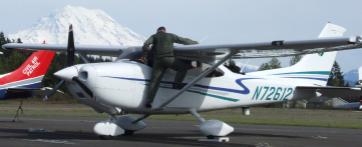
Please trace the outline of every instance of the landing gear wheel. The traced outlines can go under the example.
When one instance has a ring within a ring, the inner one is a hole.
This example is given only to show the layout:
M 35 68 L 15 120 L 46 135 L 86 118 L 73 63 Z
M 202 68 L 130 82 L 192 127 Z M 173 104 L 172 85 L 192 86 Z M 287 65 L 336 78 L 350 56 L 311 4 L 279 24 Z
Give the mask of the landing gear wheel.
M 215 139 L 216 137 L 217 136 L 209 135 L 205 137 L 207 137 L 207 139 Z
M 112 136 L 103 135 L 99 135 L 98 137 L 103 140 L 109 140 L 113 138 Z
M 132 130 L 125 130 L 125 134 L 124 132 L 123 136 L 130 136 L 134 134 L 136 132 Z

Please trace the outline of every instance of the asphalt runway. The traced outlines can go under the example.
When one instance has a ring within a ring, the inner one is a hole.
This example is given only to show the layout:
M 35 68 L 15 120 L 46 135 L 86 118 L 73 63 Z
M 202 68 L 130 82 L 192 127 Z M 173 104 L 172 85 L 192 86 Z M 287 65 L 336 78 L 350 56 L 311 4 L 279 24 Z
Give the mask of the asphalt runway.
M 230 142 L 226 143 L 202 142 L 197 140 L 204 138 L 197 129 L 197 122 L 183 121 L 172 121 L 150 120 L 146 121 L 149 127 L 138 132 L 132 136 L 122 136 L 106 140 L 102 140 L 92 132 L 93 125 L 100 120 L 94 119 L 83 120 L 78 118 L 22 118 L 17 122 L 11 122 L 12 118 L 3 118 L 0 118 L 0 147 L 12 146 L 23 147 L 58 146 L 74 146 L 85 147 L 96 146 L 100 147 L 113 146 L 130 146 L 134 147 L 139 146 L 155 147 L 164 146 L 228 146 L 236 147 L 251 146 L 267 147 L 271 146 L 276 147 L 293 147 L 316 146 L 321 147 L 344 146 L 352 147 L 355 146 L 361 146 L 362 142 L 362 129 L 347 129 L 329 128 L 307 127 L 281 126 L 251 125 L 239 125 L 231 124 L 235 127 L 235 131 L 230 136 Z

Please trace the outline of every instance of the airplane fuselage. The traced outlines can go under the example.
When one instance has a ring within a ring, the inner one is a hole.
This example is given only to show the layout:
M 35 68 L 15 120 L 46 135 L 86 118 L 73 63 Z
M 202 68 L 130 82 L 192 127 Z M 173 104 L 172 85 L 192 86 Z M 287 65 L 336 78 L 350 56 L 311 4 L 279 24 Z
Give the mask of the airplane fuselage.
M 131 61 L 124 60 L 119 62 L 87 64 L 73 66 L 62 71 L 67 72 L 69 77 L 67 81 L 69 89 L 74 96 L 84 101 L 91 101 L 101 103 L 105 105 L 117 108 L 134 113 L 187 113 L 191 109 L 195 109 L 199 111 L 206 111 L 236 107 L 249 106 L 271 103 L 282 102 L 296 97 L 294 90 L 298 84 L 297 80 L 292 81 L 289 79 L 245 75 L 233 73 L 223 66 L 218 67 L 224 75 L 215 77 L 206 77 L 202 79 L 166 107 L 160 111 L 152 111 L 144 107 L 144 102 L 147 97 L 145 93 L 150 78 L 151 68 L 143 64 Z M 161 82 L 157 95 L 152 105 L 156 107 L 170 98 L 179 90 L 172 88 L 175 71 L 168 70 Z M 184 81 L 185 85 L 201 72 L 202 68 L 195 68 L 188 71 L 188 74 Z M 81 83 L 73 81 L 76 75 Z

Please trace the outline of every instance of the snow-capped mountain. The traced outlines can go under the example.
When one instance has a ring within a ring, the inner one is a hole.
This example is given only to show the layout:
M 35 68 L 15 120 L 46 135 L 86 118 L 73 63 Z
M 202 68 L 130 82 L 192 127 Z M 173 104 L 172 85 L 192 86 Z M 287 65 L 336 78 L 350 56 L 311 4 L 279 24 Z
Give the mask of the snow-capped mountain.
M 346 84 L 347 82 L 349 86 L 355 86 L 358 80 L 358 76 L 359 72 L 358 74 L 358 69 L 353 69 L 355 70 L 352 70 L 348 72 L 347 71 L 344 75 L 343 73 L 343 76 Z
M 131 46 L 140 45 L 144 42 L 144 37 L 134 32 L 128 28 L 123 26 L 117 22 L 108 15 L 104 11 L 96 9 L 88 9 L 83 7 L 75 6 L 70 6 L 68 5 L 61 9 L 59 9 L 50 14 L 49 16 L 41 18 L 37 24 L 28 29 L 22 30 L 13 34 L 8 35 L 11 38 L 21 38 L 22 41 L 26 43 L 42 43 L 44 40 L 48 43 L 54 43 L 61 44 L 66 43 L 67 39 L 68 26 L 72 23 L 75 37 L 76 44 L 86 44 L 109 45 L 118 45 Z

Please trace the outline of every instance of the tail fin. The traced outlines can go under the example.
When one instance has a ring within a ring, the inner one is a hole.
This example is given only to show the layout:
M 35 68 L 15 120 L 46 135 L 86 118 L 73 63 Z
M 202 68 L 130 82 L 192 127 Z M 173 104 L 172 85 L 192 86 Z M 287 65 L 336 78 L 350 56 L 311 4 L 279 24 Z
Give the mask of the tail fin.
M 292 66 L 284 68 L 264 71 L 252 73 L 254 75 L 274 75 L 284 77 L 299 79 L 308 79 L 308 84 L 316 85 L 325 86 L 329 77 L 331 70 L 336 58 L 337 52 L 325 52 L 327 53 L 322 53 L 305 55 L 299 62 Z M 341 37 L 345 33 L 346 29 L 340 26 L 328 23 L 323 29 L 318 38 L 335 37 Z
M 1 77 L 0 80 L 0 85 L 6 85 L 10 87 L 26 86 L 30 88 L 38 88 L 38 86 L 40 86 L 41 81 L 46 73 L 54 57 L 55 53 L 51 51 L 38 51 L 33 53 L 31 53 L 33 54 L 29 57 L 27 59 L 21 66 L 14 71 L 6 74 Z

